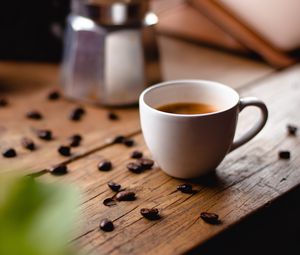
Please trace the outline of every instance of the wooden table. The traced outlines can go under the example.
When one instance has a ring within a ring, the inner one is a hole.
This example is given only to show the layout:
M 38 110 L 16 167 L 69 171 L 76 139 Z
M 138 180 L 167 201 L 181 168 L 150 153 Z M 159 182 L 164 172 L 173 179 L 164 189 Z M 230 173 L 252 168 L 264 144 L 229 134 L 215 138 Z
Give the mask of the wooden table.
M 68 183 L 75 184 L 81 190 L 80 207 L 80 219 L 73 243 L 85 252 L 99 254 L 178 254 L 190 252 L 195 254 L 211 240 L 233 226 L 239 226 L 251 215 L 298 187 L 300 182 L 300 144 L 299 133 L 297 137 L 287 136 L 286 124 L 291 123 L 299 126 L 300 92 L 300 66 L 296 65 L 285 70 L 278 71 L 262 63 L 172 39 L 160 37 L 162 51 L 163 70 L 166 79 L 191 78 L 210 79 L 225 83 L 237 89 L 242 96 L 256 96 L 265 101 L 270 111 L 270 118 L 264 130 L 248 144 L 228 155 L 212 176 L 191 181 L 199 192 L 195 194 L 186 194 L 175 192 L 177 185 L 186 182 L 169 177 L 156 167 L 141 174 L 133 174 L 126 169 L 126 164 L 132 160 L 128 157 L 133 150 L 142 150 L 146 156 L 151 157 L 144 143 L 140 128 L 137 108 L 114 110 L 120 117 L 120 121 L 111 121 L 107 119 L 107 109 L 86 105 L 87 114 L 81 122 L 71 122 L 68 118 L 70 111 L 79 104 L 64 99 L 54 102 L 45 100 L 46 94 L 59 84 L 58 66 L 45 64 L 15 63 L 0 63 L 0 92 L 11 101 L 9 107 L 0 109 L 0 150 L 12 145 L 18 150 L 18 157 L 12 159 L 0 158 L 0 172 L 11 172 L 23 174 L 33 174 L 38 179 L 49 182 Z M 138 200 L 131 202 L 124 202 L 112 207 L 105 207 L 101 202 L 112 194 L 106 183 L 111 180 L 120 183 L 124 187 L 136 190 Z M 37 128 L 49 128 L 54 132 L 55 140 L 50 142 L 36 141 L 39 147 L 36 152 L 28 152 L 21 148 L 20 139 L 25 136 L 34 138 L 33 130 Z M 57 154 L 57 146 L 67 143 L 67 138 L 74 133 L 84 134 L 82 146 L 74 149 L 72 157 L 66 158 Z M 250 109 L 242 113 L 239 121 L 238 134 L 245 131 L 257 117 L 257 112 Z M 161 211 L 162 219 L 155 221 L 148 221 L 141 216 L 139 210 L 143 207 L 157 207 Z M 119 134 L 130 136 L 137 142 L 131 149 L 119 144 L 111 144 L 109 140 Z M 67 163 L 70 171 L 67 175 L 56 177 L 51 175 L 45 170 L 58 163 Z M 219 214 L 222 223 L 218 225 L 209 225 L 198 217 L 203 210 Z M 113 220 L 116 228 L 113 232 L 105 233 L 98 230 L 99 220 L 107 217 Z M 31 109 L 38 109 L 46 116 L 43 121 L 30 121 L 23 116 Z M 97 165 L 103 158 L 113 161 L 113 169 L 108 172 L 97 171 Z M 291 160 L 278 160 L 278 150 L 290 150 L 292 154 Z

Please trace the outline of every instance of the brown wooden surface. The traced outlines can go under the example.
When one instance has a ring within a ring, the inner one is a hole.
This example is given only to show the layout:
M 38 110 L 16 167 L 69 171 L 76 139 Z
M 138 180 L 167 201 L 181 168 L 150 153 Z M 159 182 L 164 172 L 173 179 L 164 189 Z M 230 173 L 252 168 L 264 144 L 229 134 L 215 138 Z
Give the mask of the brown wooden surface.
M 11 105 L 6 108 L 1 109 L 0 116 L 0 151 L 12 145 L 18 150 L 19 156 L 17 161 L 2 160 L 0 167 L 6 171 L 13 171 L 39 172 L 57 163 L 69 161 L 82 156 L 94 150 L 100 149 L 108 145 L 110 140 L 118 134 L 127 135 L 133 135 L 140 130 L 137 108 L 121 109 L 113 109 L 120 117 L 120 121 L 112 122 L 106 118 L 109 109 L 97 108 L 93 106 L 85 106 L 88 114 L 79 122 L 72 122 L 68 118 L 72 109 L 81 104 L 63 100 L 55 102 L 46 100 L 47 94 L 59 85 L 59 66 L 21 63 L 0 63 L 0 86 L 2 95 L 7 95 Z M 261 63 L 202 48 L 176 40 L 172 40 L 162 37 L 160 41 L 162 53 L 163 68 L 165 79 L 195 78 L 216 80 L 226 83 L 233 87 L 238 87 L 267 75 L 275 70 Z M 73 154 L 71 158 L 66 158 L 57 154 L 57 147 L 68 142 L 67 138 L 75 133 L 84 134 L 83 147 L 73 148 Z M 31 153 L 22 148 L 20 141 L 22 137 L 29 137 L 35 140 L 39 148 L 34 154 L 39 160 L 33 160 Z M 55 139 L 49 143 L 36 138 L 34 129 L 52 129 Z M 39 110 L 46 119 L 41 121 L 28 120 L 25 116 L 29 110 Z M 241 69 L 233 77 L 228 72 L 228 68 L 234 69 L 237 65 Z M 186 52 L 185 59 L 179 52 Z
M 6 109 L 0 109 L 0 139 L 1 149 L 12 144 L 19 148 L 19 138 L 26 134 L 32 136 L 30 127 L 51 127 L 55 132 L 57 140 L 49 143 L 39 141 L 40 148 L 34 153 L 22 151 L 20 157 L 13 159 L 0 158 L 0 170 L 5 171 L 15 168 L 26 169 L 27 174 L 41 171 L 54 163 L 67 160 L 56 154 L 56 146 L 66 141 L 66 137 L 76 132 L 84 134 L 85 139 L 82 146 L 75 150 L 81 156 L 73 159 L 68 165 L 70 172 L 64 176 L 56 177 L 44 172 L 38 179 L 49 182 L 73 183 L 81 190 L 80 207 L 80 216 L 74 237 L 73 243 L 85 252 L 99 254 L 180 254 L 191 250 L 217 235 L 299 185 L 300 181 L 299 165 L 300 165 L 299 137 L 288 137 L 286 131 L 286 123 L 293 123 L 300 125 L 298 114 L 300 103 L 300 65 L 276 73 L 270 68 L 262 64 L 168 39 L 162 38 L 164 72 L 168 79 L 179 78 L 178 69 L 181 65 L 181 78 L 189 78 L 192 69 L 195 74 L 197 69 L 199 77 L 221 81 L 238 88 L 242 96 L 257 96 L 266 102 L 270 111 L 270 118 L 266 127 L 254 140 L 228 156 L 212 176 L 191 181 L 199 192 L 193 195 L 174 192 L 177 185 L 184 181 L 169 177 L 156 167 L 139 175 L 131 173 L 126 169 L 126 164 L 131 161 L 128 156 L 132 150 L 139 149 L 150 157 L 139 130 L 137 108 L 116 110 L 121 116 L 120 122 L 109 122 L 106 118 L 107 110 L 87 105 L 87 114 L 81 123 L 72 123 L 66 118 L 70 110 L 77 104 L 63 100 L 56 102 L 45 102 L 44 98 L 52 85 L 57 84 L 57 67 L 33 65 L 0 64 L 0 91 L 7 95 L 12 105 Z M 123 186 L 135 190 L 137 194 L 137 200 L 132 202 L 122 202 L 113 207 L 105 207 L 102 203 L 103 199 L 113 195 L 105 184 L 111 180 L 118 182 Z M 131 134 L 138 144 L 131 149 L 121 145 L 106 145 L 106 139 L 120 133 Z M 162 220 L 151 222 L 141 217 L 138 210 L 143 207 L 156 207 L 161 210 Z M 241 114 L 238 133 L 242 133 L 255 121 L 257 112 L 250 109 Z M 223 224 L 214 226 L 205 223 L 198 217 L 201 211 L 211 211 L 219 214 Z M 45 121 L 35 122 L 24 119 L 24 112 L 35 107 L 45 113 Z M 99 221 L 106 216 L 114 221 L 116 228 L 112 233 L 104 233 L 98 230 Z M 103 159 L 111 159 L 114 166 L 110 172 L 98 172 L 97 163 Z M 278 160 L 277 152 L 281 149 L 292 150 L 292 160 Z M 175 49 L 186 50 L 193 60 L 182 59 L 179 65 L 180 55 Z M 31 83 L 33 89 L 17 89 L 25 83 Z M 198 56 L 202 56 L 200 69 L 197 60 Z M 190 61 L 195 61 L 193 66 Z

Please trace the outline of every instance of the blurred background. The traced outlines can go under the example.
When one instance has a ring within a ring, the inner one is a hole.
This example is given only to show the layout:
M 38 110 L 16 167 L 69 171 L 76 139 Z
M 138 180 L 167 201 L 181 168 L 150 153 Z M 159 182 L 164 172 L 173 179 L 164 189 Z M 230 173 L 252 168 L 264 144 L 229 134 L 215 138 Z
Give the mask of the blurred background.
M 151 0 L 151 8 L 159 17 L 159 23 L 157 29 L 159 33 L 179 38 L 211 47 L 229 51 L 251 57 L 264 59 L 273 66 L 281 67 L 289 65 L 299 55 L 300 33 L 296 26 L 300 23 L 298 12 L 300 8 L 298 0 L 278 0 L 252 1 L 218 0 L 214 1 L 206 0 Z M 30 0 L 16 3 L 9 1 L 3 3 L 0 19 L 1 40 L 0 45 L 0 60 L 27 60 L 59 62 L 62 56 L 64 32 L 66 25 L 66 18 L 71 10 L 71 0 L 48 0 L 42 1 Z M 73 4 L 77 2 L 85 2 L 78 0 L 73 0 Z M 108 1 L 112 2 L 123 2 L 121 1 Z

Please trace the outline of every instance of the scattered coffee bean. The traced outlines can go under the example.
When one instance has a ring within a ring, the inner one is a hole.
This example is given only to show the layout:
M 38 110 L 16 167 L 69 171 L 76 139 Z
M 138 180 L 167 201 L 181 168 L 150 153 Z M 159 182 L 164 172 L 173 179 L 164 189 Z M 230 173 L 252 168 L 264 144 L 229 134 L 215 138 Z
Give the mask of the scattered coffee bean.
M 16 151 L 14 150 L 16 149 L 10 148 L 5 150 L 2 152 L 3 157 L 10 158 L 16 157 L 17 155 Z
M 47 98 L 50 100 L 55 101 L 53 100 L 58 100 L 60 97 L 60 93 L 57 91 L 53 91 L 49 93 Z
M 4 98 L 0 98 L 0 109 L 2 107 L 6 107 L 8 105 L 8 101 Z
M 220 223 L 219 216 L 217 214 L 213 213 L 206 212 L 202 212 L 200 215 L 201 219 L 202 219 L 206 222 L 210 224 L 214 224 L 215 225 Z
M 80 144 L 82 140 L 82 136 L 78 134 L 76 134 L 74 135 L 69 138 L 70 140 L 70 146 L 73 147 L 78 147 Z
M 53 133 L 49 130 L 37 130 L 36 133 L 39 138 L 43 140 L 49 141 L 53 139 L 52 134 Z
M 117 136 L 113 139 L 112 143 L 117 144 L 124 143 L 122 142 L 126 139 L 125 138 L 123 135 L 119 135 Z
M 120 190 L 121 186 L 120 184 L 119 184 L 111 181 L 107 183 L 108 187 L 112 190 L 116 192 L 118 192 Z
M 125 138 L 123 135 L 119 135 L 115 137 L 113 141 L 113 143 L 119 144 L 117 143 L 124 143 L 122 142 L 126 139 Z
M 128 164 L 127 165 L 127 169 L 132 172 L 135 173 L 141 173 L 144 169 L 142 165 L 137 163 L 132 162 Z
M 130 147 L 134 146 L 135 143 L 134 140 L 129 138 L 125 138 L 123 141 L 123 143 L 125 146 Z
M 53 167 L 49 169 L 50 173 L 54 175 L 62 175 L 67 174 L 68 170 L 67 166 L 63 164 L 59 165 Z
M 101 162 L 98 164 L 98 169 L 101 171 L 108 171 L 112 169 L 112 165 L 111 161 L 107 160 L 105 160 Z
M 154 161 L 150 159 L 146 158 L 142 158 L 138 160 L 138 163 L 142 166 L 144 170 L 148 170 L 152 168 L 154 164 Z
M 288 134 L 291 136 L 296 136 L 298 129 L 298 127 L 294 125 L 288 124 L 290 125 L 287 125 Z
M 70 119 L 74 121 L 80 121 L 82 117 L 86 112 L 84 108 L 80 107 L 75 108 L 73 111 L 72 111 L 70 115 Z
M 41 113 L 37 111 L 29 111 L 31 112 L 27 112 L 26 117 L 33 120 L 41 120 L 43 117 Z
M 36 147 L 34 141 L 32 139 L 24 137 L 23 139 L 22 137 L 21 144 L 25 149 L 32 151 L 36 149 Z
M 177 190 L 182 192 L 183 193 L 191 194 L 195 192 L 194 191 L 192 185 L 188 184 L 182 184 L 177 186 Z
M 132 201 L 136 199 L 136 195 L 135 193 L 131 191 L 126 191 L 126 190 L 124 191 L 120 191 L 120 192 L 116 194 L 116 199 L 119 201 Z
M 140 151 L 136 151 L 138 150 L 134 151 L 133 151 L 130 156 L 131 158 L 135 159 L 139 159 L 143 157 L 143 153 Z
M 119 120 L 119 116 L 115 113 L 113 112 L 109 112 L 107 116 L 108 116 L 108 119 L 115 121 L 115 120 Z
M 102 221 L 101 219 L 100 225 L 100 229 L 106 232 L 110 232 L 114 230 L 114 226 L 112 221 L 108 219 L 103 219 Z
M 140 211 L 141 215 L 147 219 L 152 220 L 156 220 L 160 219 L 159 210 L 156 208 L 149 209 L 147 208 L 142 208 Z
M 110 207 L 111 206 L 115 206 L 117 204 L 115 200 L 112 198 L 108 198 L 104 200 L 103 203 L 104 205 Z
M 278 155 L 280 159 L 287 159 L 285 160 L 290 159 L 291 155 L 290 151 L 279 151 L 279 154 Z
M 60 146 L 58 149 L 59 154 L 63 155 L 61 156 L 66 156 L 66 157 L 71 155 L 71 148 L 68 146 Z

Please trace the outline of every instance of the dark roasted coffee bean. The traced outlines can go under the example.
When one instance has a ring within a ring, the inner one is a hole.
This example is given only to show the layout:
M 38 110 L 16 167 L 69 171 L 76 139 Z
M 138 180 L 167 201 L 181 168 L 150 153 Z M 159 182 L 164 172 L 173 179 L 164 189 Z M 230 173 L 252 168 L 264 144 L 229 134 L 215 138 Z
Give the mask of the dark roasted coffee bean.
M 138 160 L 138 163 L 142 166 L 144 170 L 148 170 L 152 168 L 154 164 L 154 161 L 150 159 L 144 158 L 142 158 Z
M 9 158 L 16 157 L 17 155 L 16 151 L 14 150 L 16 149 L 10 148 L 5 150 L 2 152 L 3 157 Z
M 57 91 L 53 91 L 48 94 L 48 99 L 50 100 L 54 100 L 52 101 L 57 100 L 60 98 L 60 93 Z
M 177 186 L 177 190 L 182 192 L 183 193 L 191 194 L 194 193 L 192 186 L 193 185 L 187 184 L 182 184 Z
M 0 98 L 0 107 L 6 107 L 8 105 L 8 101 L 6 99 L 2 98 Z
M 22 138 L 21 143 L 21 144 L 24 148 L 29 150 L 32 151 L 36 149 L 36 147 L 34 141 L 32 139 L 28 138 L 24 137 L 26 138 Z
M 108 119 L 115 121 L 115 120 L 119 120 L 119 116 L 115 113 L 113 112 L 109 112 L 107 116 L 108 116 Z
M 217 214 L 213 213 L 206 212 L 202 212 L 200 215 L 201 219 L 202 219 L 206 222 L 210 224 L 218 224 L 220 223 L 219 216 Z
M 52 138 L 52 132 L 49 130 L 37 130 L 36 133 L 37 135 L 40 139 L 49 141 L 52 140 L 53 136 Z
M 76 134 L 74 135 L 69 138 L 70 140 L 70 146 L 73 147 L 78 147 L 80 145 L 82 138 L 82 136 L 78 134 Z
M 130 147 L 134 146 L 135 143 L 134 140 L 129 138 L 125 138 L 123 141 L 123 143 L 125 146 Z
M 50 173 L 54 175 L 62 175 L 67 174 L 68 170 L 67 166 L 63 164 L 59 165 L 53 167 L 49 169 Z
M 119 135 L 117 136 L 113 139 L 112 143 L 116 144 L 123 143 L 123 142 L 125 139 L 125 137 L 123 135 Z
M 112 169 L 112 165 L 111 161 L 107 160 L 105 160 L 101 162 L 98 164 L 98 169 L 101 171 L 108 171 Z
M 68 146 L 60 146 L 58 149 L 59 154 L 61 154 L 63 156 L 70 156 L 71 154 L 71 148 Z
M 114 230 L 114 227 L 113 222 L 108 219 L 103 219 L 102 221 L 101 219 L 100 225 L 100 229 L 106 232 L 110 232 Z
M 116 199 L 119 201 L 132 201 L 136 199 L 136 197 L 135 193 L 131 191 L 126 191 L 127 190 L 123 191 L 120 191 L 120 192 L 116 194 Z
M 86 113 L 84 108 L 80 107 L 75 108 L 73 111 L 72 111 L 70 115 L 70 119 L 74 121 L 78 121 L 81 120 L 82 116 Z
M 155 208 L 150 209 L 146 208 L 142 208 L 140 211 L 141 215 L 146 218 L 150 220 L 156 220 L 160 219 L 159 210 Z
M 120 190 L 121 186 L 120 184 L 119 184 L 111 181 L 107 183 L 108 187 L 112 190 L 116 192 L 118 192 Z
M 43 117 L 41 113 L 37 111 L 29 111 L 31 112 L 27 112 L 26 117 L 30 119 L 37 120 L 41 120 Z
M 296 136 L 298 129 L 298 127 L 294 125 L 289 125 L 291 124 L 287 125 L 288 134 L 291 136 Z
M 132 162 L 128 164 L 127 165 L 127 169 L 132 172 L 135 173 L 141 173 L 144 169 L 141 164 L 136 163 Z
M 82 107 L 80 106 L 74 109 L 74 111 L 78 114 L 84 115 L 86 112 L 86 110 Z
M 135 159 L 139 159 L 143 157 L 143 153 L 140 151 L 133 151 L 130 156 L 131 158 Z
M 290 151 L 279 151 L 279 154 L 278 155 L 280 159 L 287 159 L 285 160 L 290 159 L 291 155 Z
M 115 206 L 117 204 L 115 200 L 112 198 L 108 198 L 104 200 L 103 203 L 104 205 L 110 207 L 111 206 Z

